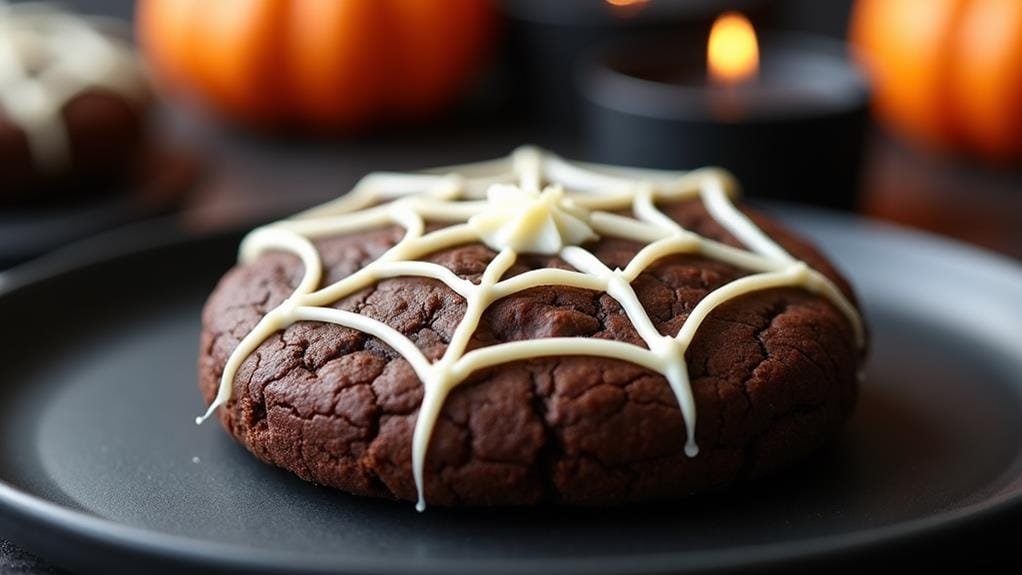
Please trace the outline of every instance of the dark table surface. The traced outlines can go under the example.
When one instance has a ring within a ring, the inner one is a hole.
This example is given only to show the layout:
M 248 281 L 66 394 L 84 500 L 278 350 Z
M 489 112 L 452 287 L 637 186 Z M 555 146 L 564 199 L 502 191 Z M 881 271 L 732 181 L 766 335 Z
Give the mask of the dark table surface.
M 176 217 L 184 229 L 199 233 L 260 221 L 313 205 L 347 191 L 363 174 L 376 170 L 408 170 L 502 156 L 521 143 L 538 142 L 568 156 L 585 156 L 584 142 L 538 136 L 534 130 L 518 123 L 457 116 L 440 123 L 398 133 L 378 134 L 347 141 L 284 140 L 244 133 L 189 110 L 162 111 L 158 126 L 175 146 L 204 161 L 203 175 L 176 202 Z M 917 151 L 883 135 L 875 135 L 870 144 L 864 174 L 860 208 L 861 213 L 956 238 L 1016 258 L 1022 258 L 1022 174 L 1017 170 L 991 169 L 960 160 Z M 1022 572 L 1022 560 L 1017 555 L 1012 535 L 1022 529 L 1022 516 L 962 534 L 941 553 L 933 554 L 934 548 L 899 551 L 894 558 L 919 568 L 951 564 L 972 567 L 983 564 L 985 572 Z M 0 574 L 37 574 L 57 572 L 44 561 L 0 540 Z M 126 16 L 130 11 L 131 1 L 85 0 L 86 8 L 104 8 Z

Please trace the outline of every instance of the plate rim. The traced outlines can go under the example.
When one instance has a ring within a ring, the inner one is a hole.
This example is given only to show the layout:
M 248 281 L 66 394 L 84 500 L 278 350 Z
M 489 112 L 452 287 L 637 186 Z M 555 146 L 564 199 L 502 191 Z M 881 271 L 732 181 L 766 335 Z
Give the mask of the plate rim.
M 81 552 L 53 553 L 53 549 L 70 540 L 91 547 L 88 554 L 99 557 L 98 551 L 147 558 L 165 566 L 186 565 L 221 571 L 242 569 L 261 572 L 290 573 L 356 572 L 367 573 L 499 573 L 532 569 L 602 573 L 655 573 L 684 570 L 718 570 L 800 564 L 846 556 L 866 549 L 880 551 L 975 525 L 1022 509 L 1022 487 L 1000 492 L 957 508 L 882 526 L 800 540 L 709 550 L 648 553 L 631 556 L 588 558 L 508 559 L 432 559 L 427 562 L 389 557 L 367 559 L 304 555 L 287 551 L 268 551 L 226 543 L 211 543 L 184 536 L 127 525 L 66 506 L 13 485 L 0 476 L 0 535 L 30 550 L 40 550 L 47 560 L 59 564 Z M 156 250 L 179 248 L 192 244 L 226 240 L 252 227 L 232 228 L 211 234 L 190 234 L 181 229 L 174 218 L 161 218 L 82 242 L 0 274 L 0 299 L 43 282 L 58 280 L 61 276 L 99 266 L 116 264 L 119 260 Z M 786 221 L 807 218 L 848 226 L 863 226 L 873 232 L 907 241 L 931 251 L 952 253 L 955 261 L 967 256 L 974 265 L 981 265 L 1018 277 L 1022 286 L 1022 264 L 1013 258 L 931 233 L 858 216 L 770 201 L 767 209 Z M 23 532 L 37 530 L 38 537 L 25 537 Z M 38 544 L 39 537 L 52 539 L 45 544 Z
M 295 552 L 273 552 L 222 543 L 208 543 L 183 536 L 146 530 L 81 512 L 24 492 L 0 479 L 0 511 L 35 528 L 43 528 L 64 538 L 73 537 L 88 545 L 96 545 L 88 551 L 95 556 L 97 551 L 146 556 L 165 566 L 199 566 L 206 571 L 243 571 L 265 573 L 405 573 L 419 575 L 470 573 L 516 573 L 536 569 L 550 573 L 583 572 L 597 574 L 625 573 L 646 574 L 695 571 L 725 571 L 742 568 L 790 566 L 843 557 L 865 550 L 875 552 L 954 531 L 1007 514 L 1022 507 L 1022 491 L 1003 493 L 957 509 L 906 521 L 844 534 L 831 535 L 791 542 L 760 544 L 714 550 L 653 553 L 631 556 L 587 558 L 509 559 L 432 559 L 427 562 L 378 556 L 370 560 L 309 555 L 304 557 Z M 4 536 L 20 545 L 23 538 L 11 537 L 5 528 Z M 30 551 L 36 546 L 25 545 Z

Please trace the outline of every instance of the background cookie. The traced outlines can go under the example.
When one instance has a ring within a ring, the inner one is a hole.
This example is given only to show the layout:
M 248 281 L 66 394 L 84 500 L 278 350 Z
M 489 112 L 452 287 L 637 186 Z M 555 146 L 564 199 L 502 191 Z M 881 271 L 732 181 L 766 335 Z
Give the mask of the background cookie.
M 76 16 L 42 4 L 0 5 L 0 48 L 5 56 L 0 63 L 0 177 L 3 181 L 0 202 L 37 198 L 45 190 L 49 196 L 56 192 L 81 193 L 122 180 L 133 173 L 145 140 L 145 113 L 150 96 L 141 66 L 128 42 L 110 34 L 114 25 L 106 21 Z

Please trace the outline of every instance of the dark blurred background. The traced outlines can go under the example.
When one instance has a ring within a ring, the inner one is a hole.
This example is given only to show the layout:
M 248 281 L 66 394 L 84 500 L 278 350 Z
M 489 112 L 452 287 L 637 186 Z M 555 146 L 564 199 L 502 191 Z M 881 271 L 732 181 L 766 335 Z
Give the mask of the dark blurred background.
M 384 122 L 325 136 L 229 119 L 190 94 L 168 89 L 156 109 L 153 136 L 161 150 L 151 175 L 97 201 L 71 202 L 45 197 L 23 205 L 4 205 L 0 210 L 0 259 L 6 267 L 98 232 L 159 215 L 175 214 L 183 226 L 194 231 L 245 225 L 311 205 L 344 192 L 365 173 L 378 169 L 403 170 L 466 162 L 504 155 L 521 143 L 537 143 L 573 158 L 593 159 L 593 144 L 579 124 L 573 74 L 555 61 L 577 59 L 592 45 L 604 45 L 629 37 L 647 38 L 682 31 L 700 55 L 711 19 L 725 9 L 739 8 L 748 13 L 758 31 L 768 34 L 791 30 L 845 40 L 854 1 L 772 0 L 659 2 L 670 9 L 657 11 L 657 1 L 636 3 L 653 14 L 627 14 L 615 22 L 592 18 L 586 2 L 568 1 L 561 3 L 510 0 L 496 9 L 497 25 L 488 39 L 490 52 L 459 97 L 448 106 L 411 122 Z M 904 138 L 891 136 L 886 128 L 870 125 L 856 170 L 852 209 L 866 215 L 945 234 L 1016 257 L 1022 256 L 1022 195 L 1017 161 L 990 165 L 967 154 L 931 150 Z M 78 0 L 70 4 L 83 13 L 112 15 L 130 22 L 137 8 L 132 0 Z M 551 37 L 562 44 L 567 36 L 568 47 L 547 47 Z

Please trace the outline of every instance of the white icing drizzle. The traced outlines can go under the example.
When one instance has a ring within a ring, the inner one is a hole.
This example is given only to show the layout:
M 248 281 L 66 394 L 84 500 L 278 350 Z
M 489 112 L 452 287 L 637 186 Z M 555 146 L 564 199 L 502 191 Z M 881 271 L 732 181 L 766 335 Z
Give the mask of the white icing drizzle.
M 199 423 L 230 399 L 233 381 L 242 362 L 270 335 L 298 321 L 330 322 L 363 332 L 382 340 L 408 361 L 425 388 L 413 435 L 412 464 L 420 511 L 425 507 L 423 471 L 429 440 L 448 393 L 477 370 L 509 362 L 549 356 L 597 356 L 631 362 L 664 375 L 677 399 L 688 431 L 684 451 L 690 458 L 699 454 L 695 439 L 696 409 L 684 356 L 703 320 L 719 305 L 753 291 L 786 286 L 800 287 L 827 298 L 847 317 L 858 345 L 863 344 L 863 327 L 857 310 L 828 278 L 792 257 L 730 202 L 731 176 L 719 170 L 705 169 L 685 173 L 628 169 L 571 163 L 533 147 L 522 147 L 504 160 L 447 168 L 445 173 L 401 174 L 370 174 L 348 195 L 287 220 L 256 229 L 242 243 L 241 260 L 248 263 L 266 250 L 282 250 L 299 255 L 304 265 L 304 276 L 293 294 L 266 315 L 239 344 L 226 363 L 216 397 Z M 619 303 L 647 347 L 594 338 L 560 337 L 502 343 L 465 352 L 487 306 L 500 298 L 543 285 L 563 285 L 605 292 Z M 351 312 L 325 307 L 382 279 L 403 276 L 427 277 L 442 282 L 465 300 L 466 311 L 442 357 L 431 363 L 411 340 L 382 322 Z M 648 267 L 664 257 L 686 253 L 719 260 L 752 272 L 709 293 L 696 305 L 677 334 L 664 336 L 654 325 L 630 284 Z M 403 238 L 369 265 L 330 285 L 321 288 L 322 265 L 312 239 L 378 227 L 396 223 L 406 230 Z M 658 209 L 655 203 L 700 198 L 713 218 L 749 248 L 739 249 L 689 232 Z M 447 268 L 418 259 L 436 251 L 472 242 L 483 242 L 497 252 L 476 284 L 458 277 Z M 611 269 L 580 245 L 601 235 L 618 237 L 646 244 L 624 269 Z M 545 268 L 502 279 L 520 252 L 554 253 L 576 270 Z M 451 224 L 425 234 L 426 220 Z M 633 218 L 609 212 L 632 209 Z
M 105 31 L 124 27 L 115 21 L 97 18 L 87 18 L 62 11 L 52 5 L 32 3 L 10 5 L 0 0 L 0 107 L 8 118 L 25 132 L 33 159 L 40 171 L 51 173 L 63 170 L 69 161 L 69 141 L 63 115 L 63 107 L 77 95 L 90 88 L 99 88 L 135 98 L 147 89 L 141 65 L 129 43 Z

